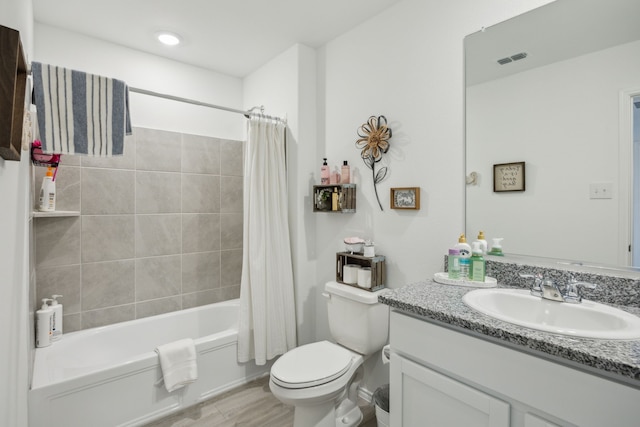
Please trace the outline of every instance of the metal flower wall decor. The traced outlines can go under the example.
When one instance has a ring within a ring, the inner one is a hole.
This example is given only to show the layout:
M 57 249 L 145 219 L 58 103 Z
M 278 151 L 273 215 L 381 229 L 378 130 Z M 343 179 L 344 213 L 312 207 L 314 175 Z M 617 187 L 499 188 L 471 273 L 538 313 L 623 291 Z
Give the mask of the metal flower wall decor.
M 382 155 L 388 151 L 390 146 L 389 140 L 392 135 L 392 131 L 387 125 L 387 120 L 385 116 L 370 116 L 367 122 L 360 126 L 357 133 L 359 137 L 355 144 L 357 148 L 361 150 L 361 156 L 366 166 L 371 169 L 375 193 L 381 212 L 383 209 L 378 196 L 377 187 L 377 183 L 381 182 L 386 176 L 388 170 L 387 166 L 380 168 L 376 173 L 375 166 L 382 158 Z

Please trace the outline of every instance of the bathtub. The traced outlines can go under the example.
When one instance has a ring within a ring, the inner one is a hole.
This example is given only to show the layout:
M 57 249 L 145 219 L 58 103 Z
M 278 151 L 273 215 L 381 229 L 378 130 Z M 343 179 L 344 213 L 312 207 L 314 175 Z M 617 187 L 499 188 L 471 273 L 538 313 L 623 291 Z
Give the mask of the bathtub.
M 40 427 L 56 425 L 65 427 L 132 426 L 142 425 L 202 401 L 268 373 L 270 365 L 256 366 L 254 362 L 242 364 L 237 362 L 237 320 L 239 304 L 238 299 L 214 304 L 67 334 L 49 347 L 36 349 L 32 385 L 29 394 L 29 427 Z M 157 355 L 154 350 L 159 345 L 183 338 L 193 338 L 197 349 L 198 381 L 169 394 L 159 380 L 162 376 Z

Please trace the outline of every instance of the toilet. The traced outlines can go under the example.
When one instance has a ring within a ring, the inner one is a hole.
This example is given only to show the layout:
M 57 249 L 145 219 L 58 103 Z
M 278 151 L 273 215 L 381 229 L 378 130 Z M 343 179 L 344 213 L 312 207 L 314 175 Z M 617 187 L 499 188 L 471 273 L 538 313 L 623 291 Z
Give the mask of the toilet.
M 358 389 L 363 377 L 363 362 L 386 344 L 388 337 L 389 315 L 389 307 L 378 302 L 378 297 L 384 290 L 372 292 L 336 282 L 327 282 L 323 295 L 327 301 L 329 326 L 331 334 L 336 343 L 321 341 L 301 346 L 291 350 L 280 357 L 271 368 L 269 385 L 273 395 L 283 403 L 294 406 L 294 427 L 353 427 L 359 424 L 363 416 L 357 404 Z

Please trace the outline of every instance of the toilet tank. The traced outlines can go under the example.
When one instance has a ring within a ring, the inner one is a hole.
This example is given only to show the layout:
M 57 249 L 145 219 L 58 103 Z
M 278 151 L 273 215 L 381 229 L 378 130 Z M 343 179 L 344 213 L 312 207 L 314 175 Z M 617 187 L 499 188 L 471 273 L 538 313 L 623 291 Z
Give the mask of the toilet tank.
M 339 344 L 365 356 L 373 353 L 379 350 L 387 343 L 389 326 L 389 307 L 376 301 L 379 295 L 387 290 L 372 292 L 333 281 L 325 284 L 325 294 L 327 298 L 329 327 L 333 338 Z

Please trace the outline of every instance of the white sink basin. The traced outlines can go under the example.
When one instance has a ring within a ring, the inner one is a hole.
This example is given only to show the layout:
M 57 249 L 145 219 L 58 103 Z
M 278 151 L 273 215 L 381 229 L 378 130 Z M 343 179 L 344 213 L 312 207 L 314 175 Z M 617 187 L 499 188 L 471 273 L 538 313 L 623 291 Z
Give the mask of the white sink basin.
M 627 340 L 640 339 L 640 318 L 624 311 L 605 305 L 585 300 L 578 304 L 551 301 L 530 295 L 529 290 L 497 289 L 478 289 L 464 295 L 463 300 L 466 305 L 482 313 L 497 319 L 536 330 L 569 336 L 586 338 Z

